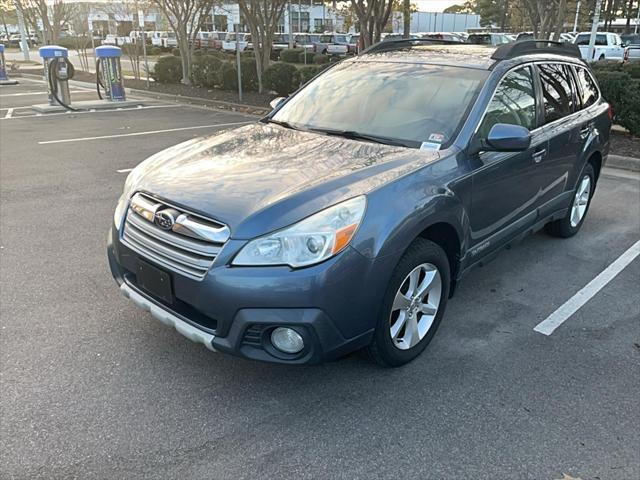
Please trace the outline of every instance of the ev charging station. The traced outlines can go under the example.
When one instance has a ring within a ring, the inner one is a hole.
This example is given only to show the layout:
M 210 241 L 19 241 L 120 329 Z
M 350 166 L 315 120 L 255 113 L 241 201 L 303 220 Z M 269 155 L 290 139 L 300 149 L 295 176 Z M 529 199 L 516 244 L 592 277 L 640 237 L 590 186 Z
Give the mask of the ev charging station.
M 95 48 L 96 64 L 96 85 L 99 98 L 102 99 L 101 87 L 104 90 L 106 99 L 115 102 L 121 102 L 126 101 L 126 95 L 123 85 L 120 60 L 122 53 L 121 49 L 116 46 L 105 45 Z
M 19 83 L 15 80 L 10 80 L 7 74 L 6 62 L 5 57 L 5 45 L 0 43 L 0 85 L 15 85 Z
M 68 81 L 74 77 L 74 67 L 68 59 L 68 49 L 54 45 L 49 45 L 39 48 L 39 54 L 43 60 L 44 72 L 44 78 L 47 84 L 49 105 L 54 107 L 59 106 L 68 109 L 72 109 Z
M 126 107 L 142 105 L 142 101 L 126 101 L 120 64 L 121 48 L 112 46 L 103 46 L 95 48 L 96 60 L 96 83 L 99 100 L 80 101 L 72 103 L 69 87 L 69 81 L 74 77 L 74 68 L 68 57 L 68 50 L 63 47 L 52 45 L 40 47 L 39 52 L 43 60 L 44 78 L 47 84 L 49 103 L 31 106 L 36 112 L 47 113 L 63 111 L 80 111 Z M 102 94 L 101 87 L 105 94 L 105 98 Z

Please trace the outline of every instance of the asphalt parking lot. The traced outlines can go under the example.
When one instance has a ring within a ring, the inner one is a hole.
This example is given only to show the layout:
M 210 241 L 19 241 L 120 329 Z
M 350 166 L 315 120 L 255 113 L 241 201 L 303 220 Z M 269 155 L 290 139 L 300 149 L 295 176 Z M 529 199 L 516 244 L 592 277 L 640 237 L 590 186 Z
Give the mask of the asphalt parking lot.
M 44 85 L 29 79 L 0 90 L 0 269 L 1 473 L 3 478 L 319 478 L 562 479 L 640 479 L 640 257 L 636 258 L 550 336 L 533 330 L 640 239 L 640 177 L 608 168 L 602 173 L 587 221 L 578 236 L 565 241 L 537 233 L 464 279 L 431 346 L 414 362 L 400 369 L 384 370 L 355 354 L 334 363 L 311 367 L 265 365 L 212 352 L 183 338 L 121 297 L 106 265 L 105 238 L 128 170 L 153 153 L 184 140 L 254 121 L 255 117 L 211 109 L 145 100 L 145 107 L 125 110 L 36 115 L 27 106 L 45 102 Z M 96 98 L 92 91 L 72 88 L 73 99 Z

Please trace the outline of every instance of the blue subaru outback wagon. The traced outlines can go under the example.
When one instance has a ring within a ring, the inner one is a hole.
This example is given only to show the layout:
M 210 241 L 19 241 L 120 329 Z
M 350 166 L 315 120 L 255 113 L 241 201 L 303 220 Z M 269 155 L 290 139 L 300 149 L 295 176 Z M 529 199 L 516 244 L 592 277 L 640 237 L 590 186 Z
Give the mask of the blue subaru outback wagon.
M 610 109 L 575 45 L 527 40 L 496 49 L 431 40 L 400 40 L 381 43 L 324 71 L 289 98 L 275 102 L 273 111 L 257 123 L 183 143 L 153 155 L 132 171 L 118 203 L 108 241 L 108 263 L 123 295 L 181 334 L 214 350 L 257 360 L 295 364 L 323 362 L 362 348 L 385 366 L 399 366 L 417 357 L 433 338 L 456 284 L 469 270 L 504 247 L 540 229 L 558 237 L 570 237 L 581 229 L 609 147 Z

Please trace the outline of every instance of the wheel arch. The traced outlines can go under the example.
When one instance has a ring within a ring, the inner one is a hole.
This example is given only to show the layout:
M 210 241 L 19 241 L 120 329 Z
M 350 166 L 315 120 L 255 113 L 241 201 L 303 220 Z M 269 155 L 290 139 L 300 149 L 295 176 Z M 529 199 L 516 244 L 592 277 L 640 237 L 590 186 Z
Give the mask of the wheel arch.
M 459 273 L 462 243 L 461 239 L 456 228 L 452 224 L 445 221 L 439 221 L 424 228 L 416 238 L 421 238 L 432 241 L 441 247 L 446 252 L 450 267 L 450 277 L 451 281 L 450 290 L 450 297 L 452 296 L 456 285 L 456 279 Z
M 597 183 L 599 176 L 601 171 L 603 158 L 600 151 L 595 151 L 588 157 L 587 163 L 589 163 L 593 166 L 595 173 L 595 179 Z

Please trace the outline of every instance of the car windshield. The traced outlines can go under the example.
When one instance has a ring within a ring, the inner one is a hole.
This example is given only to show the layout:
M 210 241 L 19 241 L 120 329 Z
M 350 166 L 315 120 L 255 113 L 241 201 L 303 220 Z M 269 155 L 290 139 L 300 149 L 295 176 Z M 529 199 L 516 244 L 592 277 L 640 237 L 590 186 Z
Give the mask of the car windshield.
M 325 43 L 331 43 L 333 40 L 333 36 L 331 35 L 322 35 L 320 38 L 320 42 Z
M 574 43 L 578 45 L 589 45 L 590 38 L 590 34 L 580 34 L 575 39 Z M 607 39 L 605 34 L 597 34 L 596 36 L 595 45 L 603 46 L 607 46 Z
M 294 128 L 351 132 L 397 140 L 408 146 L 420 147 L 423 142 L 432 142 L 446 146 L 454 139 L 466 115 L 487 75 L 486 71 L 456 67 L 403 63 L 347 62 L 330 69 L 311 82 L 281 108 L 271 119 Z

